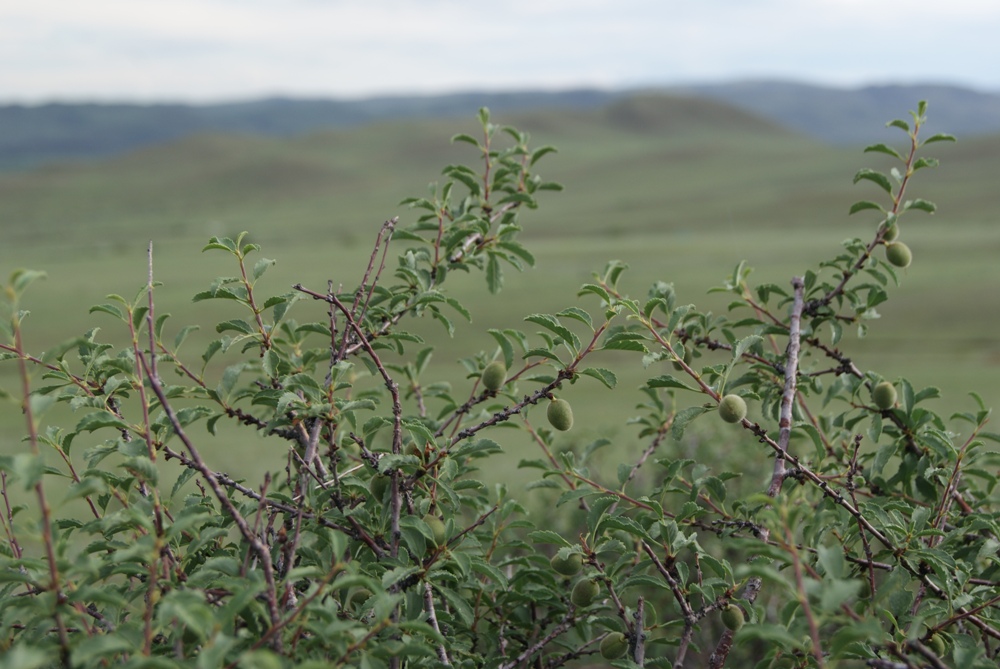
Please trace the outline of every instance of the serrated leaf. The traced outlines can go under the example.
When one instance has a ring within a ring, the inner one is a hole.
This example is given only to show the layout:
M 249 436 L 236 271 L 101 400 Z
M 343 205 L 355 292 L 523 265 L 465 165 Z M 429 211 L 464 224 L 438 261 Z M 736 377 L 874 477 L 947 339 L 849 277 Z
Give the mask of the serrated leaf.
M 556 532 L 547 530 L 536 530 L 528 533 L 528 539 L 534 543 L 539 544 L 554 544 L 560 546 L 567 547 L 572 545 L 564 538 Z
M 593 324 L 592 319 L 589 313 L 577 307 L 570 307 L 558 313 L 555 315 L 574 319 L 587 325 L 593 331 Z
M 614 389 L 617 384 L 617 376 L 609 370 L 601 368 L 587 368 L 578 372 L 582 375 L 589 376 L 602 382 L 607 387 L 610 389 Z
M 696 390 L 669 374 L 667 374 L 652 378 L 647 381 L 647 386 L 651 388 L 678 388 L 692 391 Z
M 498 257 L 495 253 L 490 252 L 486 270 L 486 278 L 488 290 L 493 294 L 499 293 L 503 286 L 503 274 Z
M 220 333 L 228 331 L 235 331 L 244 334 L 250 335 L 254 334 L 254 330 L 250 324 L 242 319 L 233 319 L 218 324 L 216 327 L 216 331 Z
M 497 342 L 500 347 L 504 357 L 505 365 L 509 370 L 513 366 L 514 356 L 514 351 L 513 346 L 507 337 L 502 331 L 495 329 L 489 329 L 488 332 Z
M 869 168 L 863 168 L 856 173 L 852 182 L 855 184 L 862 180 L 867 180 L 874 183 L 891 195 L 892 189 L 892 185 L 888 178 L 883 174 Z
M 579 349 L 580 342 L 576 335 L 560 323 L 555 317 L 548 314 L 533 314 L 525 317 L 525 321 L 531 322 L 542 326 L 558 335 L 563 341 L 571 345 L 575 349 Z
M 683 436 L 683 434 L 689 424 L 701 415 L 711 410 L 711 409 L 701 406 L 695 406 L 683 410 L 677 413 L 671 426 L 671 436 L 676 440 L 680 440 Z
M 252 273 L 254 281 L 260 278 L 268 268 L 276 263 L 276 260 L 266 258 L 262 258 L 255 263 Z

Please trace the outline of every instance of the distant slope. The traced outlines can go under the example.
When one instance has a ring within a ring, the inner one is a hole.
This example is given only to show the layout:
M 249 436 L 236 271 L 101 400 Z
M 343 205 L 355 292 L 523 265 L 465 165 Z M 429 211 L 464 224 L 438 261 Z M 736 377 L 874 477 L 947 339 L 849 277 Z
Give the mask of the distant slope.
M 410 215 L 394 205 L 404 197 L 423 194 L 445 164 L 477 160 L 467 145 L 448 142 L 456 132 L 476 132 L 472 113 L 463 119 L 392 121 L 289 138 L 228 135 L 198 135 L 88 164 L 54 166 L 0 175 L 0 223 L 7 248 L 134 247 L 153 237 L 202 240 L 209 236 L 251 230 L 258 239 L 279 243 L 316 238 L 352 243 L 371 227 L 396 214 Z M 877 188 L 851 184 L 851 177 L 860 166 L 886 167 L 888 157 L 828 146 L 733 107 L 705 99 L 642 94 L 593 109 L 496 113 L 494 119 L 529 131 L 537 144 L 554 144 L 560 151 L 540 164 L 542 176 L 566 184 L 565 193 L 547 196 L 548 202 L 526 234 L 546 236 L 566 234 L 613 236 L 687 230 L 725 230 L 740 226 L 819 228 L 847 224 L 846 210 L 854 200 L 878 197 Z M 935 146 L 934 152 L 947 166 L 922 195 L 936 201 L 949 218 L 982 216 L 996 190 L 983 184 L 1000 170 L 997 140 L 985 140 Z
M 929 100 L 929 118 L 927 129 L 931 132 L 947 132 L 962 136 L 968 136 L 1000 133 L 1000 95 L 940 84 L 888 85 L 848 89 L 834 88 L 778 81 L 745 81 L 729 83 L 691 86 L 670 90 L 723 101 L 832 144 L 856 145 L 882 140 L 893 135 L 884 128 L 886 122 L 894 118 L 910 119 L 906 111 L 915 109 L 919 100 Z
M 48 104 L 36 106 L 0 106 L 0 170 L 23 169 L 48 163 L 84 160 L 115 155 L 134 149 L 198 134 L 215 133 L 243 133 L 267 136 L 295 136 L 323 129 L 351 127 L 378 121 L 411 118 L 450 118 L 468 116 L 484 105 L 500 112 L 522 109 L 570 108 L 587 110 L 606 103 L 620 95 L 593 90 L 572 90 L 561 92 L 521 92 L 499 93 L 471 92 L 439 96 L 381 97 L 354 101 L 270 99 L 240 103 L 197 106 L 173 104 Z
M 434 96 L 383 97 L 352 101 L 275 99 L 216 105 L 49 104 L 37 106 L 0 106 L 0 170 L 21 170 L 45 164 L 86 160 L 122 154 L 127 151 L 198 134 L 248 134 L 276 137 L 290 137 L 328 129 L 354 127 L 389 120 L 468 117 L 483 105 L 498 113 L 532 110 L 588 111 L 639 92 L 635 91 L 604 91 L 583 89 L 559 92 L 472 92 Z M 749 81 L 657 89 L 652 92 L 712 99 L 723 102 L 829 144 L 856 145 L 892 137 L 883 127 L 888 119 L 902 117 L 922 98 L 930 101 L 932 113 L 929 130 L 950 132 L 964 137 L 1000 132 L 1000 95 L 943 85 L 874 86 L 858 89 L 840 89 L 777 81 Z

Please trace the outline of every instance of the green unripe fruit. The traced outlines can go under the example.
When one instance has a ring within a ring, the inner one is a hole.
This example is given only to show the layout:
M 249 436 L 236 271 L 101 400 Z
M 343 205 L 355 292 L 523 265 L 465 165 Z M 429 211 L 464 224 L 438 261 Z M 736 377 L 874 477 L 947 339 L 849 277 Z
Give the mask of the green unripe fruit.
M 742 609 L 737 606 L 729 605 L 722 609 L 721 617 L 722 621 L 726 628 L 732 631 L 738 631 L 743 625 L 745 621 L 744 615 Z
M 578 607 L 585 607 L 590 605 L 598 595 L 600 590 L 598 583 L 589 579 L 583 579 L 576 583 L 571 594 L 571 602 Z
M 883 231 L 882 240 L 885 242 L 891 242 L 897 239 L 899 234 L 899 228 L 898 224 L 888 227 L 884 226 L 880 226 L 880 231 Z
M 745 402 L 742 397 L 734 394 L 730 394 L 721 399 L 718 410 L 720 416 L 725 422 L 732 423 L 739 423 L 746 417 L 747 411 L 747 407 Z
M 565 399 L 554 399 L 549 404 L 547 410 L 547 418 L 552 427 L 560 431 L 566 431 L 572 428 L 573 422 L 573 416 L 570 404 Z
M 912 259 L 912 253 L 909 247 L 902 242 L 890 242 L 886 247 L 885 253 L 887 261 L 891 264 L 897 267 L 904 268 L 908 267 L 911 263 Z
M 940 634 L 933 634 L 928 641 L 928 645 L 939 658 L 944 657 L 947 652 L 946 644 L 943 638 Z
M 483 385 L 488 391 L 495 392 L 502 388 L 506 381 L 507 370 L 504 364 L 499 361 L 495 361 L 486 366 L 482 374 L 481 380 Z
M 622 632 L 612 632 L 603 639 L 600 645 L 600 653 L 603 658 L 608 660 L 612 660 L 620 658 L 625 654 L 628 648 L 628 639 Z
M 366 588 L 359 588 L 350 592 L 347 598 L 346 604 L 346 608 L 352 609 L 365 603 L 373 594 Z
M 692 355 L 690 350 L 685 350 L 683 357 L 683 362 L 689 366 L 692 360 Z M 682 371 L 684 368 L 676 358 L 672 363 L 673 368 L 678 371 Z
M 433 539 L 435 545 L 440 546 L 444 544 L 447 538 L 446 528 L 442 520 L 430 514 L 423 516 L 423 520 L 432 531 Z
M 876 385 L 872 391 L 872 400 L 879 409 L 884 410 L 890 409 L 895 405 L 897 398 L 897 394 L 893 384 L 887 381 L 883 381 Z
M 386 492 L 389 488 L 391 481 L 390 477 L 377 474 L 371 477 L 369 484 L 369 489 L 373 498 L 377 501 L 383 500 Z
M 550 565 L 555 572 L 566 576 L 573 576 L 581 571 L 583 564 L 583 559 L 581 554 L 577 553 L 571 553 L 566 559 L 560 559 L 558 555 L 553 556 L 550 561 Z

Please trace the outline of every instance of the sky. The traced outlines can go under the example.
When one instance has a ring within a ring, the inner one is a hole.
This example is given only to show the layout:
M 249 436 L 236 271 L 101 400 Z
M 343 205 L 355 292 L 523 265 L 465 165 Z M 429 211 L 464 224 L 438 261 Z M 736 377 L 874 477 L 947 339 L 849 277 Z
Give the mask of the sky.
M 52 101 L 213 102 L 243 100 L 267 96 L 357 98 L 378 95 L 590 87 L 610 89 L 769 78 L 847 87 L 871 84 L 928 82 L 949 83 L 1000 93 L 1000 0 L 491 0 L 0 0 L 0 103 L 39 103 Z

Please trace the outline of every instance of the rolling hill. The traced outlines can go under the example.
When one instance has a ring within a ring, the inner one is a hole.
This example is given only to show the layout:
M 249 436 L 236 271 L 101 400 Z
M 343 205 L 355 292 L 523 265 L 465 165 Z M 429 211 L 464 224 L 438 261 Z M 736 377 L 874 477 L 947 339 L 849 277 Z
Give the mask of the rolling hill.
M 0 106 L 0 170 L 23 170 L 42 165 L 92 160 L 199 134 L 247 134 L 268 137 L 291 137 L 337 128 L 352 128 L 385 121 L 469 117 L 482 105 L 501 113 L 535 110 L 588 111 L 634 95 L 639 91 L 582 89 L 565 91 L 471 92 L 432 96 L 381 97 L 356 100 L 288 99 L 279 98 L 209 105 L 156 104 L 85 104 L 63 103 Z M 852 90 L 776 81 L 742 81 L 657 89 L 646 92 L 718 100 L 829 144 L 857 145 L 885 139 L 884 121 L 904 114 L 921 99 L 932 100 L 932 129 L 943 128 L 964 136 L 1000 133 L 1000 95 L 944 85 L 869 86 Z

